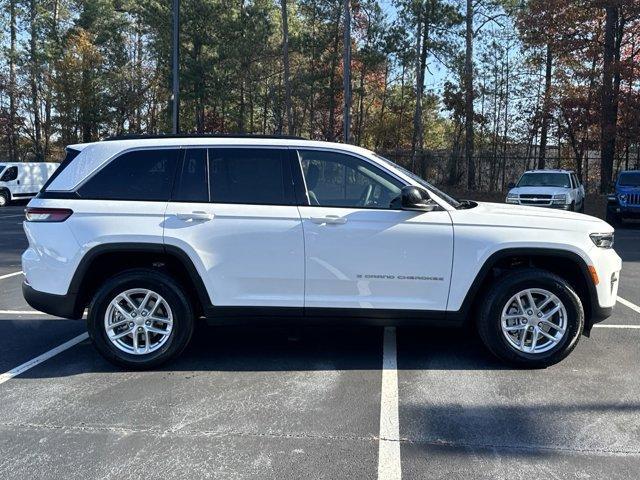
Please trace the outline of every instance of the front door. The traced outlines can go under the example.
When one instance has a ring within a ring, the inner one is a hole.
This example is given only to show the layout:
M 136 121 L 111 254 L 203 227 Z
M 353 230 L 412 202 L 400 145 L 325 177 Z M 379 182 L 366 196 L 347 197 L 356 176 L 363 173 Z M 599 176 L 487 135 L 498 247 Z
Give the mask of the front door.
M 291 172 L 286 149 L 266 148 L 187 148 L 177 176 L 172 199 L 168 205 L 164 227 L 164 241 L 183 250 L 189 255 L 204 281 L 212 303 L 215 307 L 294 307 L 302 309 L 304 293 L 304 242 L 300 217 L 294 200 Z
M 303 173 L 307 205 L 299 207 L 303 224 L 305 243 L 305 308 L 389 309 L 445 311 L 447 302 L 453 254 L 453 229 L 449 214 L 443 210 L 428 212 L 405 211 L 391 208 L 391 202 L 399 196 L 404 183 L 363 158 L 325 150 L 300 149 L 297 153 L 300 167 Z

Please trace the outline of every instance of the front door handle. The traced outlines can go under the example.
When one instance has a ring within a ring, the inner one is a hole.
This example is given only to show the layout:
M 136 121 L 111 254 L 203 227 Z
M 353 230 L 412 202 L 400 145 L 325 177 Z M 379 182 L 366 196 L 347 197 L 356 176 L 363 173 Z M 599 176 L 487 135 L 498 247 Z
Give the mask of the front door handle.
M 214 214 L 210 214 L 202 211 L 196 211 L 189 213 L 180 213 L 176 214 L 177 218 L 184 221 L 208 221 L 214 219 Z
M 324 224 L 340 225 L 348 223 L 346 217 L 340 217 L 336 215 L 328 215 L 324 217 L 311 217 L 310 219 L 312 223 L 319 224 Z

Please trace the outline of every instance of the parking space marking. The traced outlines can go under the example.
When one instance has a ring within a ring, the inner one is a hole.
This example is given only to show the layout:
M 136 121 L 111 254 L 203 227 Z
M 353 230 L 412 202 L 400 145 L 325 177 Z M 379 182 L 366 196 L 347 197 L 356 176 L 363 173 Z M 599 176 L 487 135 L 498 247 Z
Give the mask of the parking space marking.
M 601 328 L 620 329 L 640 329 L 640 325 L 622 325 L 602 324 L 597 324 L 592 327 L 597 328 Z
M 19 272 L 15 272 L 8 274 L 2 275 L 0 276 L 0 280 L 7 279 L 5 278 L 10 278 L 15 276 L 20 275 L 24 272 L 20 271 Z
M 640 307 L 629 301 L 622 298 L 618 296 L 617 299 L 618 302 L 624 305 L 638 313 L 640 313 Z
M 49 315 L 47 314 L 39 311 L 33 310 L 27 310 L 23 311 L 19 310 L 0 310 L 0 314 L 7 315 Z
M 378 468 L 378 480 L 401 480 L 401 473 L 400 441 L 399 434 L 399 410 L 398 387 L 396 328 L 387 326 L 384 331 L 381 399 Z
M 18 366 L 11 370 L 0 375 L 0 384 L 4 383 L 12 378 L 25 372 L 64 351 L 89 338 L 87 333 L 85 332 L 62 344 Z
M 19 217 L 23 218 L 26 216 L 23 214 L 17 214 L 13 215 L 4 215 L 0 216 L 0 220 L 6 218 L 15 218 Z

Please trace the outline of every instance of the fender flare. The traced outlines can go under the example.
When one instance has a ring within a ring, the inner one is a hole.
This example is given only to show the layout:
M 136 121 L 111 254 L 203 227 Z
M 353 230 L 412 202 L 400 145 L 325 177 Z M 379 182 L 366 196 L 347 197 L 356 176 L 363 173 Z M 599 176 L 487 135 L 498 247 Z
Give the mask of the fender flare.
M 188 254 L 178 247 L 157 243 L 123 242 L 114 243 L 99 245 L 88 250 L 83 256 L 76 269 L 69 286 L 68 294 L 77 295 L 81 292 L 83 282 L 89 273 L 90 266 L 99 257 L 106 254 L 115 253 L 152 253 L 171 256 L 178 260 L 185 268 L 195 288 L 197 297 L 204 309 L 211 307 L 211 300 L 202 279 Z
M 453 316 L 462 316 L 466 318 L 474 304 L 482 286 L 492 270 L 498 262 L 508 257 L 519 256 L 538 256 L 562 258 L 567 259 L 578 265 L 588 290 L 588 299 L 589 304 L 585 306 L 585 310 L 586 320 L 585 329 L 589 330 L 592 325 L 591 319 L 594 308 L 598 307 L 598 300 L 596 288 L 591 279 L 587 264 L 583 258 L 578 254 L 569 250 L 531 247 L 525 248 L 506 248 L 495 252 L 488 257 L 483 264 L 466 294 L 459 312 L 449 312 Z

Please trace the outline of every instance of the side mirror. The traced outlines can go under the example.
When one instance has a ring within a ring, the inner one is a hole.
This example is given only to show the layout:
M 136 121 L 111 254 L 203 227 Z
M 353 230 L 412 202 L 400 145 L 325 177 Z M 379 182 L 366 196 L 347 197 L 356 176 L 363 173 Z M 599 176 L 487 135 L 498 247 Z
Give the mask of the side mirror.
M 514 188 L 515 188 L 516 184 L 514 182 L 510 182 L 509 184 L 508 182 L 507 188 L 510 190 Z
M 401 192 L 401 208 L 404 210 L 421 211 L 425 212 L 432 211 L 436 208 L 436 204 L 432 202 L 427 192 L 415 186 L 404 186 Z

